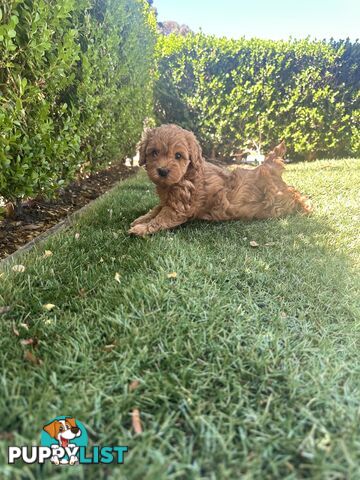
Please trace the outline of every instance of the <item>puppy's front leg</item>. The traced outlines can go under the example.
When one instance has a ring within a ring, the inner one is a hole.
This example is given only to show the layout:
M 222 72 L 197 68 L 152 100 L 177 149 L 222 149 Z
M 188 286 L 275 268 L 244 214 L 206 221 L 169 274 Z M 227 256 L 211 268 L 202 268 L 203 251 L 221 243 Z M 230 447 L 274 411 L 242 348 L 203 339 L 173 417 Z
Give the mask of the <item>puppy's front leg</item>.
M 146 223 L 156 216 L 157 216 L 159 212 L 160 212 L 162 207 L 159 205 L 152 209 L 147 213 L 146 214 L 139 217 L 132 222 L 130 226 L 131 228 L 138 224 L 142 224 Z M 131 229 L 130 228 L 129 233 L 131 233 Z
M 168 229 L 175 227 L 187 221 L 188 217 L 187 215 L 177 212 L 169 207 L 163 207 L 157 216 L 152 219 L 146 223 L 141 223 L 136 225 L 129 230 L 128 232 L 136 235 L 141 236 L 154 233 L 161 230 Z

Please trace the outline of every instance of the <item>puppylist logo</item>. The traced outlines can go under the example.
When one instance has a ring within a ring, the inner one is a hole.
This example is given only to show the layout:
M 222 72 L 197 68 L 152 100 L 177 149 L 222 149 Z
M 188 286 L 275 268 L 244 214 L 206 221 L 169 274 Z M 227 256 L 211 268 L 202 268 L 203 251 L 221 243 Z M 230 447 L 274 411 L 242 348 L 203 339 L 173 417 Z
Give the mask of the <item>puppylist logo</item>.
M 98 464 L 108 464 L 113 463 L 120 464 L 124 464 L 124 455 L 128 450 L 128 446 L 100 446 L 96 445 L 92 447 L 91 452 L 88 446 L 88 434 L 83 424 L 79 421 L 72 417 L 64 416 L 58 416 L 45 425 L 42 430 L 41 435 L 40 446 L 12 446 L 8 447 L 8 463 L 13 464 L 17 461 L 22 461 L 27 464 L 43 464 L 47 460 L 56 465 Z

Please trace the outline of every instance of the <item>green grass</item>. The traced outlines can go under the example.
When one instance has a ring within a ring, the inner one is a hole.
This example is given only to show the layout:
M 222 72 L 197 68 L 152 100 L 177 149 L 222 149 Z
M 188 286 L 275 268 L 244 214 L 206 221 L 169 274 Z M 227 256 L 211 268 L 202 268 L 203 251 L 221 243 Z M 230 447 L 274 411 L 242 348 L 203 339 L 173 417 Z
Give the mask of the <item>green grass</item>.
M 86 213 L 72 229 L 53 238 L 16 262 L 27 267 L 24 273 L 13 273 L 9 267 L 1 277 L 0 304 L 13 307 L 10 312 L 0 316 L 0 477 L 15 479 L 215 479 L 360 479 L 360 361 L 359 276 L 360 162 L 355 160 L 325 161 L 289 166 L 285 179 L 312 197 L 316 212 L 310 217 L 296 216 L 265 221 L 216 223 L 196 222 L 144 239 L 127 236 L 128 223 L 155 203 L 153 188 L 142 175 L 125 182 Z M 14 445 L 38 444 L 41 427 L 56 415 L 73 415 L 88 426 L 96 444 L 129 445 L 124 466 L 59 468 L 49 464 L 41 471 L 39 466 L 6 465 L 6 433 L 14 433 Z M 24 348 L 18 339 L 31 337 L 41 340 L 34 353 L 43 363 L 37 366 L 23 360 Z M 144 433 L 133 435 L 130 413 L 135 406 L 141 410 Z M 138 378 L 140 388 L 129 392 L 129 383 Z M 47 313 L 41 305 L 51 303 L 57 306 Z M 43 259 L 43 250 L 51 250 L 54 255 Z M 248 245 L 252 239 L 259 243 L 258 249 Z M 177 272 L 177 279 L 168 279 L 169 272 Z M 14 335 L 13 324 L 20 331 L 20 337 Z M 119 284 L 114 277 L 117 272 L 121 274 Z M 19 324 L 29 323 L 29 332 Z M 104 347 L 115 343 L 113 350 Z

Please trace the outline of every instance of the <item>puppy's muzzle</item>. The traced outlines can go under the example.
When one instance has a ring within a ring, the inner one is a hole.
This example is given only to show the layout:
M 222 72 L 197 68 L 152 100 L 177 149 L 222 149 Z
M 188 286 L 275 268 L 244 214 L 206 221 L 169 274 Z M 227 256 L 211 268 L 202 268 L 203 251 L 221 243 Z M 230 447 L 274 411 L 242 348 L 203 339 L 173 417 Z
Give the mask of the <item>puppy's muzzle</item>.
M 164 178 L 168 176 L 169 172 L 169 169 L 165 168 L 158 168 L 157 171 L 159 175 L 159 176 Z

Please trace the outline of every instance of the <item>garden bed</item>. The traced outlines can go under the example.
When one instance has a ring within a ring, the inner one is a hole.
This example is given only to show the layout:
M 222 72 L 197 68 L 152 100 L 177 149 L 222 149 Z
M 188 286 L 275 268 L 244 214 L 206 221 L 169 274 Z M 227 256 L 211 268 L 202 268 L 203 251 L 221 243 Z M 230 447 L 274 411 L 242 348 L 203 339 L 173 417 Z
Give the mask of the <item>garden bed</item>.
M 137 171 L 137 168 L 132 168 L 126 167 L 123 163 L 117 162 L 107 168 L 72 183 L 67 187 L 61 190 L 57 198 L 51 200 L 39 199 L 30 200 L 24 204 L 21 215 L 9 217 L 0 222 L 0 259 L 8 256 L 32 240 L 58 223 L 69 215 L 78 210 L 110 189 L 119 181 L 129 177 Z

